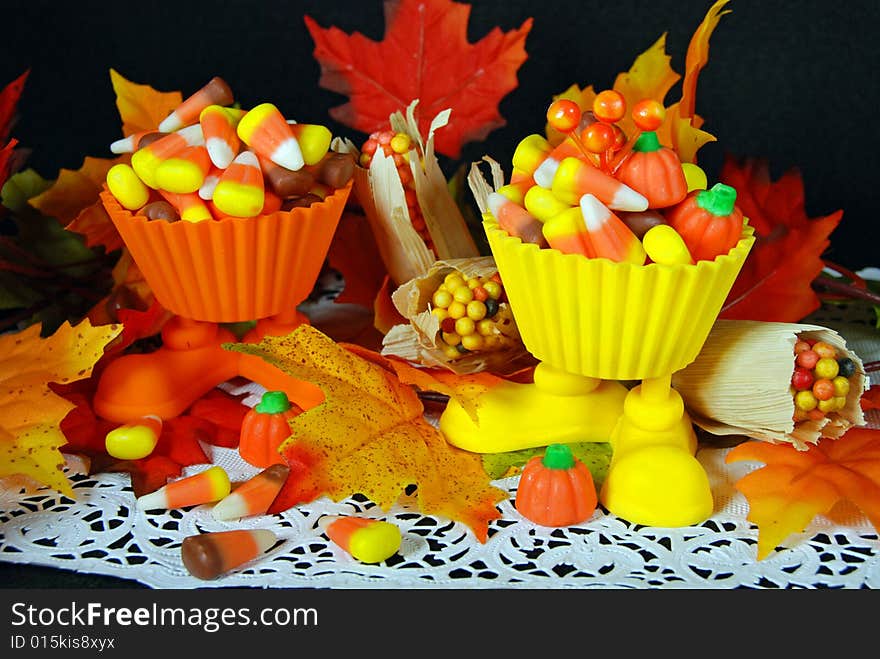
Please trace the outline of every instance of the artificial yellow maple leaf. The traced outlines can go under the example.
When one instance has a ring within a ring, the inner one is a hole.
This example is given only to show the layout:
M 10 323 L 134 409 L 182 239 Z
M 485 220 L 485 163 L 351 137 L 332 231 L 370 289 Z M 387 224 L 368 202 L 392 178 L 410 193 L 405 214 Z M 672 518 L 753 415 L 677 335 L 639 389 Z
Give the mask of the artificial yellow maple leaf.
M 265 338 L 258 344 L 229 344 L 228 349 L 258 356 L 295 378 L 311 382 L 322 389 L 326 401 L 289 421 L 292 435 L 279 449 L 290 468 L 290 475 L 269 512 L 276 513 L 325 495 L 337 501 L 359 492 L 387 511 L 408 485 L 416 483 L 418 504 L 424 514 L 438 515 L 468 524 L 479 540 L 486 541 L 488 522 L 501 516 L 495 506 L 507 493 L 491 486 L 478 456 L 450 446 L 439 431 L 425 421 L 423 407 L 414 390 L 402 382 L 381 356 L 374 353 L 370 361 L 345 349 L 311 326 L 302 326 L 287 336 Z
M 696 84 L 699 73 L 708 61 L 709 38 L 723 15 L 730 12 L 722 10 L 729 0 L 718 0 L 710 9 L 691 39 L 687 53 L 682 97 L 680 102 L 674 103 L 666 107 L 666 117 L 656 132 L 661 144 L 675 150 L 682 162 L 696 162 L 697 151 L 705 144 L 716 139 L 713 135 L 701 129 L 704 120 L 694 112 Z M 666 105 L 666 97 L 671 89 L 682 77 L 671 68 L 670 57 L 666 53 L 666 34 L 664 33 L 650 48 L 638 56 L 629 70 L 621 73 L 616 78 L 612 88 L 623 95 L 627 108 L 631 108 L 641 100 L 653 99 Z M 591 110 L 596 94 L 592 86 L 582 89 L 576 83 L 560 94 L 553 96 L 553 100 L 564 98 L 575 101 L 583 112 Z M 635 125 L 629 112 L 617 124 L 628 136 L 634 132 Z M 559 144 L 565 136 L 547 125 L 546 130 L 548 141 L 554 145 Z
M 66 169 L 62 168 L 56 181 L 46 190 L 28 201 L 31 205 L 46 215 L 57 218 L 62 225 L 67 225 L 75 220 L 84 209 L 98 201 L 107 173 L 112 166 L 124 158 L 106 159 L 86 156 L 81 167 L 77 170 Z
M 133 83 L 111 68 L 110 73 L 111 83 L 116 95 L 116 103 L 122 122 L 123 137 L 137 132 L 156 129 L 159 123 L 167 117 L 182 101 L 182 95 L 179 91 L 165 92 L 159 92 L 149 85 Z
M 876 529 L 880 532 L 880 431 L 867 428 L 853 428 L 838 439 L 824 439 L 803 452 L 790 445 L 751 441 L 736 446 L 727 456 L 726 462 L 750 460 L 765 462 L 764 466 L 744 476 L 734 486 L 748 498 L 750 510 L 747 518 L 759 527 L 757 559 L 763 559 L 791 534 L 803 531 L 814 516 L 829 513 L 838 502 L 846 500 L 855 505 L 866 515 Z
M 17 474 L 28 476 L 73 498 L 72 489 L 61 467 L 65 461 L 58 449 L 68 442 L 58 426 L 74 405 L 51 391 L 48 383 L 65 383 L 89 377 L 94 365 L 102 355 L 105 346 L 121 332 L 122 325 L 92 326 L 88 319 L 75 326 L 65 323 L 50 337 L 40 339 L 40 325 L 34 325 L 18 333 L 0 336 L 0 478 Z

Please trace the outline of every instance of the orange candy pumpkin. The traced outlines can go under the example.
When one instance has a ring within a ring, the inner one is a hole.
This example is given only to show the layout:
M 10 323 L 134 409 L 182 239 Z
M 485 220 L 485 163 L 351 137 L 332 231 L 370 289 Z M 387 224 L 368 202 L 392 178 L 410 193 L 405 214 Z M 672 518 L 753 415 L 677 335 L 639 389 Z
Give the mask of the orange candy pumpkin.
M 678 157 L 674 151 L 661 145 L 655 132 L 643 132 L 634 145 L 631 155 L 624 161 L 615 174 L 616 178 L 646 197 L 650 208 L 665 208 L 680 203 L 687 196 L 687 183 Z
M 666 213 L 669 223 L 681 236 L 695 261 L 704 260 L 713 260 L 719 255 L 728 253 L 738 242 L 741 236 L 743 227 L 743 215 L 740 209 L 735 206 L 736 189 L 718 182 L 709 190 L 694 192 L 678 205 Z
M 254 466 L 265 468 L 273 464 L 285 464 L 278 450 L 279 446 L 291 435 L 289 421 L 303 411 L 298 406 L 291 404 L 284 392 L 278 391 L 268 391 L 263 394 L 260 402 L 245 415 L 241 428 L 239 448 L 239 453 L 243 459 Z
M 521 475 L 515 503 L 516 509 L 527 519 L 544 526 L 559 527 L 577 524 L 590 519 L 598 503 L 594 483 L 589 469 L 573 455 L 569 447 L 564 444 L 553 444 L 547 447 L 543 456 L 536 456 L 528 461 Z

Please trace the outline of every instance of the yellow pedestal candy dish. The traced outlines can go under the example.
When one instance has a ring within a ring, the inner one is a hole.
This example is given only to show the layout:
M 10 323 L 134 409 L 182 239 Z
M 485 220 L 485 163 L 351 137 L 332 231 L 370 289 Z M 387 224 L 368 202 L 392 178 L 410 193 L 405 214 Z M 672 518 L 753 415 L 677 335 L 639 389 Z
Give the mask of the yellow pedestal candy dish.
M 556 442 L 610 441 L 615 453 L 599 499 L 606 508 L 631 522 L 659 526 L 681 526 L 699 522 L 712 514 L 712 498 L 706 474 L 695 457 L 696 436 L 679 394 L 668 386 L 673 373 L 695 360 L 754 241 L 753 229 L 745 224 L 739 243 L 725 255 L 692 264 L 639 266 L 544 249 L 511 236 L 488 213 L 484 215 L 484 227 L 525 346 L 542 364 L 538 367 L 534 385 L 506 383 L 482 396 L 474 420 L 452 400 L 439 423 L 450 442 L 463 449 L 481 452 L 501 452 Z M 643 380 L 642 384 L 629 391 L 616 380 Z

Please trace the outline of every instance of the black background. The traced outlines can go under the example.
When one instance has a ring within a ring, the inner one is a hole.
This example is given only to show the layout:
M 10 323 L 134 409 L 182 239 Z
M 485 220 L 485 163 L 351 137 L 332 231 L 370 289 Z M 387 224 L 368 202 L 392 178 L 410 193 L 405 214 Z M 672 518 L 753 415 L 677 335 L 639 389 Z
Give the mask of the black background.
M 121 131 L 107 69 L 112 67 L 134 82 L 192 93 L 215 74 L 226 78 L 244 108 L 269 99 L 296 120 L 328 124 L 335 133 L 360 141 L 364 135 L 331 121 L 326 111 L 347 99 L 318 87 L 319 67 L 312 55 L 314 45 L 301 17 L 308 13 L 323 27 L 335 26 L 380 40 L 384 33 L 381 0 L 331 1 L 228 0 L 133 3 L 4 0 L 3 56 L 0 65 L 0 84 L 11 80 L 29 66 L 31 70 L 14 136 L 34 151 L 30 162 L 44 177 L 54 177 L 60 167 L 78 168 L 85 155 L 110 156 L 108 146 Z M 796 166 L 804 176 L 808 215 L 817 217 L 843 208 L 845 218 L 833 235 L 829 257 L 849 267 L 873 266 L 876 223 L 880 98 L 876 82 L 879 4 L 874 0 L 840 2 L 734 0 L 711 40 L 710 60 L 698 85 L 697 110 L 720 141 L 702 148 L 699 160 L 712 178 L 726 154 L 767 158 L 774 176 Z M 464 149 L 463 162 L 490 155 L 507 166 L 516 143 L 529 132 L 541 132 L 549 99 L 573 83 L 604 89 L 665 31 L 674 70 L 682 73 L 688 40 L 710 6 L 711 0 L 627 0 L 577 3 L 558 0 L 474 0 L 467 35 L 473 43 L 497 25 L 507 32 L 533 16 L 535 23 L 525 43 L 529 58 L 519 71 L 520 86 L 499 105 L 508 125 Z M 677 85 L 666 100 L 676 100 L 680 93 Z M 443 161 L 449 174 L 458 163 Z

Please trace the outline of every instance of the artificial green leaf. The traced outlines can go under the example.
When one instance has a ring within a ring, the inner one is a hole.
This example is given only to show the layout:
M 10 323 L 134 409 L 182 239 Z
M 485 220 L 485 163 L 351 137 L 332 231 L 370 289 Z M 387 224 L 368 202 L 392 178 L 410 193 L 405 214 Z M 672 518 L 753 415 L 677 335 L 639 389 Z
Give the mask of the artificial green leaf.
M 519 474 L 528 460 L 535 456 L 543 454 L 545 447 L 538 447 L 501 453 L 483 455 L 483 467 L 489 477 L 493 480 Z M 606 477 L 612 453 L 609 443 L 582 442 L 569 444 L 574 456 L 586 465 L 590 471 L 597 489 L 601 488 Z
M 5 207 L 14 212 L 23 211 L 27 205 L 28 200 L 42 193 L 52 186 L 53 182 L 42 178 L 34 169 L 27 169 L 16 174 L 9 178 L 0 190 L 0 200 Z

